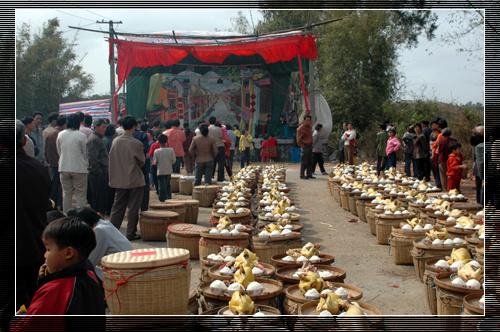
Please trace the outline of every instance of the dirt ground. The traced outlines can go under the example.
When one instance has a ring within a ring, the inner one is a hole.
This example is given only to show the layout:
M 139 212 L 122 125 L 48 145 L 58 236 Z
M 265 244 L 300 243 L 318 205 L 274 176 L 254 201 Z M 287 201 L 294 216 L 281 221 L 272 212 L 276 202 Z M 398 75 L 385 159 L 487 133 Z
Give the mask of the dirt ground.
M 346 271 L 346 278 L 344 282 L 360 288 L 363 292 L 363 297 L 361 301 L 366 302 L 376 307 L 385 315 L 431 315 L 426 303 L 423 283 L 419 280 L 413 265 L 395 265 L 389 250 L 389 246 L 377 244 L 376 237 L 371 234 L 367 223 L 348 223 L 348 219 L 355 216 L 341 208 L 331 195 L 327 186 L 328 176 L 316 175 L 316 179 L 303 180 L 299 179 L 299 164 L 285 163 L 287 169 L 286 184 L 293 190 L 289 193 L 296 201 L 301 210 L 301 217 L 299 222 L 303 224 L 302 239 L 304 244 L 308 242 L 322 243 L 321 252 L 333 255 L 335 259 L 333 266 L 338 267 Z M 200 271 L 199 260 L 192 260 L 191 286 L 197 288 L 199 283 Z M 198 221 L 199 225 L 210 227 L 209 221 L 212 208 L 200 208 Z M 146 242 L 139 240 L 132 242 L 135 248 L 167 247 L 167 242 Z M 466 180 L 463 182 L 464 194 L 471 200 L 475 201 L 475 193 L 472 189 L 474 181 Z M 151 190 L 150 203 L 157 202 L 157 198 L 155 192 Z M 332 169 L 334 164 L 328 163 L 324 165 L 329 173 Z M 189 196 L 173 194 L 173 198 L 188 198 Z M 122 225 L 121 231 L 125 233 L 126 219 Z

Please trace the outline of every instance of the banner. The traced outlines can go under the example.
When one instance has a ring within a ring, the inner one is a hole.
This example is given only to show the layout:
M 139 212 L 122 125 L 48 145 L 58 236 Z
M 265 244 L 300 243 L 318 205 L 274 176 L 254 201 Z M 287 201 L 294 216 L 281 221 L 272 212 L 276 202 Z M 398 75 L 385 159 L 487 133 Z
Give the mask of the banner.
M 69 115 L 80 111 L 85 114 L 91 115 L 94 119 L 99 118 L 107 118 L 111 121 L 111 112 L 110 114 L 109 109 L 110 99 L 102 100 L 85 101 L 69 103 L 59 104 L 59 115 Z

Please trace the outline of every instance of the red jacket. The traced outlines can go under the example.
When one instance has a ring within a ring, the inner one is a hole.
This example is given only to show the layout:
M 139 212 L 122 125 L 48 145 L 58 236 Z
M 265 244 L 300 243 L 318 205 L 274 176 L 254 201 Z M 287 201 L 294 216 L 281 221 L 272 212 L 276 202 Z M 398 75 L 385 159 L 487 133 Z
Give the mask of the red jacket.
M 461 152 L 457 155 L 453 153 L 451 153 L 448 158 L 447 163 L 447 172 L 446 174 L 447 176 L 457 180 L 462 178 L 460 167 L 462 165 L 463 161 L 463 156 Z
M 35 294 L 27 311 L 25 316 L 16 317 L 11 323 L 11 330 L 35 330 L 40 328 L 45 329 L 43 323 L 47 324 L 44 317 L 28 316 L 29 315 L 105 315 L 105 307 L 104 294 L 101 286 L 93 271 L 88 268 L 92 268 L 89 261 L 84 261 L 39 279 L 38 283 L 40 287 Z M 72 323 L 81 327 L 86 321 L 91 324 L 89 318 L 74 320 L 61 317 L 55 317 L 55 324 L 46 330 L 72 330 Z
M 231 153 L 230 155 L 231 140 L 230 139 L 226 139 L 224 143 L 225 151 L 225 155 L 226 157 L 230 157 Z

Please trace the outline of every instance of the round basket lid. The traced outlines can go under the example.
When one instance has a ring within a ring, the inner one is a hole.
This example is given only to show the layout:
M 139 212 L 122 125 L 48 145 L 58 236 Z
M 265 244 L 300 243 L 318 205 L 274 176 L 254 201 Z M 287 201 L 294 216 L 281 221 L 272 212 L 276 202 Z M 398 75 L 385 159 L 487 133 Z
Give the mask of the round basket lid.
M 141 217 L 143 217 L 153 219 L 170 219 L 177 218 L 179 217 L 179 213 L 172 211 L 166 210 L 162 211 L 158 210 L 154 211 L 148 211 L 150 210 L 141 212 Z
M 483 207 L 481 204 L 473 203 L 468 203 L 458 202 L 453 205 L 454 208 L 462 210 L 478 210 L 478 211 L 483 209 Z
M 194 190 L 211 190 L 213 191 L 218 190 L 219 186 L 217 185 L 199 185 L 201 186 L 196 186 L 195 185 Z
M 121 252 L 105 256 L 101 260 L 102 265 L 106 268 L 124 269 L 147 268 L 169 265 L 178 263 L 182 261 L 189 261 L 190 254 L 188 250 L 180 248 L 144 248 Z
M 168 201 L 174 203 L 181 203 L 187 205 L 199 205 L 199 200 L 189 199 L 172 199 Z
M 181 177 L 181 175 L 179 174 L 172 174 L 171 177 L 171 179 L 180 179 Z
M 172 202 L 168 201 L 170 202 L 156 203 L 150 204 L 149 207 L 153 209 L 163 209 L 167 210 L 172 209 L 181 208 L 185 205 L 184 204 L 176 202 Z
M 171 233 L 178 236 L 192 237 L 201 236 L 200 233 L 209 231 L 210 230 L 206 227 L 200 226 L 200 225 L 185 223 L 176 223 L 168 226 L 168 233 Z

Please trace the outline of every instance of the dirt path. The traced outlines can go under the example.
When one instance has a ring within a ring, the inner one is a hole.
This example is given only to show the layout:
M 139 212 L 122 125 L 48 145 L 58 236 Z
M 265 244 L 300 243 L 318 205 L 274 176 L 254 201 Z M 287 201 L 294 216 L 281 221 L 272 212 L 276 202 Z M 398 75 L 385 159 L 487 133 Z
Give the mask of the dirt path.
M 345 283 L 353 285 L 361 289 L 364 293 L 361 301 L 366 302 L 380 309 L 384 315 L 430 315 L 426 302 L 424 290 L 424 284 L 419 281 L 413 265 L 395 265 L 392 257 L 389 253 L 389 246 L 377 244 L 376 237 L 371 234 L 367 223 L 348 223 L 348 219 L 355 216 L 341 208 L 331 195 L 327 187 L 328 177 L 319 175 L 316 179 L 304 180 L 299 179 L 299 164 L 287 164 L 287 185 L 293 189 L 290 194 L 296 201 L 301 210 L 301 223 L 305 224 L 302 233 L 304 242 L 322 243 L 321 251 L 335 256 L 335 262 L 331 265 L 341 268 L 347 272 Z M 199 260 L 191 261 L 192 268 L 191 286 L 197 288 L 199 283 L 200 271 Z M 200 208 L 198 224 L 208 227 L 212 208 Z M 166 247 L 166 242 L 145 242 L 140 240 L 133 242 L 134 248 Z M 156 196 L 152 190 L 151 195 L 151 203 L 157 202 Z M 188 196 L 174 194 L 172 198 L 188 198 Z M 123 222 L 121 230 L 125 231 L 126 221 Z M 327 164 L 327 172 L 332 169 L 331 164 Z M 465 193 L 471 199 L 476 196 L 472 194 Z

